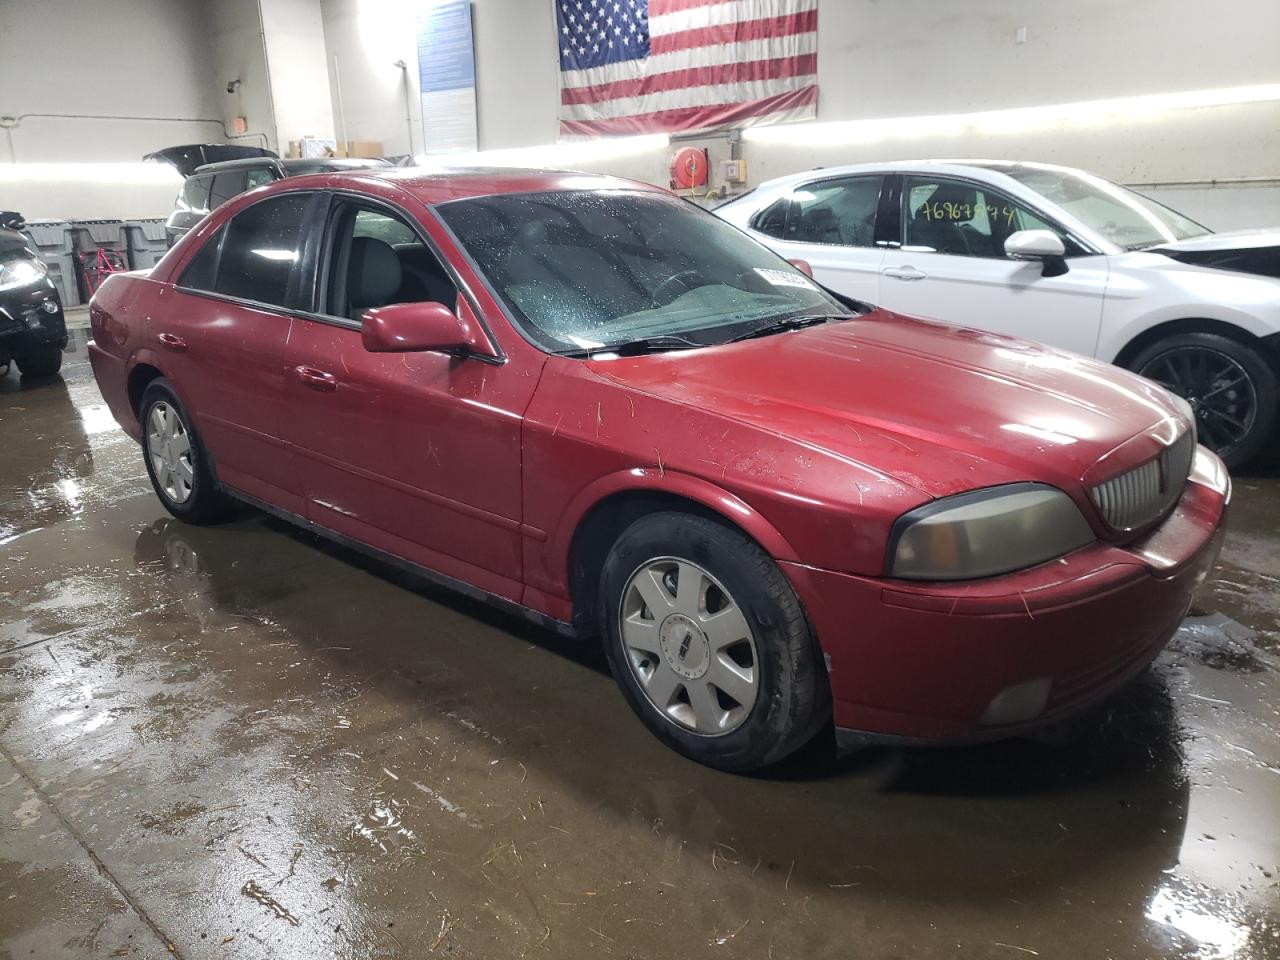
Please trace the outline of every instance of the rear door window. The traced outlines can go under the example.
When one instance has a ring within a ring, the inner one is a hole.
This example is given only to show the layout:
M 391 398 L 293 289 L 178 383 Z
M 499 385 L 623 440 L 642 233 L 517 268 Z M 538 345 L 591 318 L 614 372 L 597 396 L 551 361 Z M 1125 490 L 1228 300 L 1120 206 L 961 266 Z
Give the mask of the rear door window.
M 209 209 L 215 209 L 223 203 L 246 191 L 246 172 L 242 170 L 233 170 L 216 173 L 214 176 L 209 199 Z
M 307 211 L 314 193 L 288 193 L 258 202 L 240 212 L 227 223 L 213 290 L 222 295 L 284 307 L 290 303 L 291 284 L 301 260 Z
M 790 214 L 787 225 L 787 238 L 799 242 L 864 247 L 874 246 L 875 219 L 882 179 L 879 175 L 824 180 L 804 185 L 792 192 Z
M 791 203 L 790 197 L 785 197 L 778 200 L 757 214 L 752 224 L 755 230 L 766 235 L 779 239 L 789 239 L 786 233 L 787 218 Z
M 205 243 L 184 269 L 177 286 L 195 290 L 210 291 L 214 289 L 221 239 L 226 230 L 224 226 L 214 233 Z

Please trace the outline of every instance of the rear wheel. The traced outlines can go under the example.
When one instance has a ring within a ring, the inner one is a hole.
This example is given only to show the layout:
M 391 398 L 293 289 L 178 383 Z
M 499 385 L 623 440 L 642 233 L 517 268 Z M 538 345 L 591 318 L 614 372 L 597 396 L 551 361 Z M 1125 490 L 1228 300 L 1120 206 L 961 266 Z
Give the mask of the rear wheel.
M 1195 412 L 1200 442 L 1212 449 L 1232 468 L 1245 464 L 1260 453 L 1275 429 L 1280 393 L 1276 373 L 1265 356 L 1248 344 L 1217 334 L 1197 332 L 1176 335 L 1154 343 L 1136 356 L 1130 368 L 1188 400 Z
M 605 561 L 600 584 L 601 617 L 606 629 L 606 651 L 615 677 L 635 712 L 658 737 L 691 759 L 725 770 L 748 771 L 775 763 L 802 746 L 830 717 L 830 696 L 821 656 L 793 590 L 774 562 L 756 544 L 737 531 L 708 518 L 665 511 L 638 519 L 618 538 Z
M 146 469 L 154 490 L 164 506 L 172 515 L 187 522 L 199 524 L 215 522 L 224 518 L 229 511 L 229 501 L 218 489 L 203 447 L 186 412 L 167 381 L 161 378 L 152 381 L 143 393 L 139 415 Z
M 38 378 L 52 377 L 59 372 L 62 361 L 62 349 L 55 344 L 41 344 L 37 345 L 28 345 L 16 353 L 14 359 L 22 375 L 27 377 Z

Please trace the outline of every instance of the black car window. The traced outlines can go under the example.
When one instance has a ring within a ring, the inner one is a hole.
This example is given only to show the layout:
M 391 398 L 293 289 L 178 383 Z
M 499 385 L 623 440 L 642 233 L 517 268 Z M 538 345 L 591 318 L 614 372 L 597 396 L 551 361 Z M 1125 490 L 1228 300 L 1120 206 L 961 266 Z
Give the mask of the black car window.
M 288 193 L 258 202 L 236 214 L 225 226 L 226 236 L 222 243 L 214 291 L 228 296 L 281 306 L 286 305 L 291 275 L 301 256 L 304 221 L 313 193 Z
M 204 244 L 184 269 L 177 286 L 196 290 L 210 291 L 214 289 L 221 238 L 225 232 L 225 226 L 216 231 Z
M 789 197 L 785 197 L 778 200 L 757 214 L 752 224 L 755 230 L 766 235 L 780 239 L 788 239 L 786 232 L 787 216 L 791 202 Z
M 209 193 L 212 176 L 193 176 L 185 179 L 182 191 L 178 198 L 177 207 L 181 210 L 203 215 L 209 211 Z
M 324 313 L 357 321 L 369 309 L 396 303 L 417 302 L 439 302 L 456 309 L 457 291 L 450 277 L 434 253 L 402 218 L 382 208 L 376 209 L 345 202 L 333 219 L 335 232 Z
M 871 247 L 874 241 L 875 218 L 882 178 L 876 175 L 818 181 L 798 187 L 793 191 L 787 238 L 800 242 Z
M 250 190 L 263 185 L 273 182 L 275 178 L 270 168 L 263 167 L 259 168 L 251 168 L 246 171 L 246 178 L 245 191 Z
M 209 203 L 209 209 L 215 209 L 224 202 L 246 191 L 246 174 L 244 170 L 231 170 L 215 174 L 210 192 Z
M 1027 229 L 1047 229 L 1062 239 L 1069 252 L 1078 252 L 1078 248 L 1063 232 L 1008 196 L 971 182 L 941 178 L 907 176 L 903 187 L 903 246 L 931 249 L 936 252 L 962 256 L 1005 258 L 1004 241 L 1014 232 Z

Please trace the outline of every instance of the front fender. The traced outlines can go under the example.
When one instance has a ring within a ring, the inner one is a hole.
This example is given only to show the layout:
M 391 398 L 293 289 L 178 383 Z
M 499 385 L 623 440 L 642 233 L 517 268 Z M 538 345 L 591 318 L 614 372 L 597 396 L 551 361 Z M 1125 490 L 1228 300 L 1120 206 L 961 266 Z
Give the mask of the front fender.
M 1280 280 L 1176 264 L 1156 254 L 1135 254 L 1144 258 L 1143 269 L 1112 269 L 1105 299 L 1102 332 L 1096 356 L 1112 363 L 1135 338 L 1166 323 L 1189 320 L 1207 320 L 1228 325 L 1255 337 L 1263 338 L 1280 333 Z M 1159 269 L 1147 267 L 1152 260 Z
M 579 491 L 562 513 L 560 521 L 549 537 L 550 552 L 555 568 L 568 575 L 570 548 L 575 534 L 583 520 L 594 507 L 609 498 L 622 493 L 659 493 L 683 498 L 710 510 L 741 529 L 752 538 L 775 560 L 798 561 L 799 557 L 790 542 L 762 515 L 739 497 L 709 481 L 683 472 L 663 468 L 637 467 L 607 474 L 598 478 Z

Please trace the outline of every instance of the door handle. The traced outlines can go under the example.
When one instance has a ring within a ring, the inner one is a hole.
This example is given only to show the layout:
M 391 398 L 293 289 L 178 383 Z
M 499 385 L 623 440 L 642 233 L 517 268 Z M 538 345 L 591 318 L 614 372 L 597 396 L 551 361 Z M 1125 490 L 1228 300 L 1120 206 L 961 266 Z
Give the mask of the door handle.
M 188 346 L 184 338 L 167 332 L 162 332 L 157 335 L 157 339 L 160 344 L 168 349 L 180 352 L 186 350 Z
M 913 281 L 927 278 L 927 274 L 911 266 L 905 266 L 898 268 L 887 268 L 882 271 L 882 275 L 905 281 Z
M 295 368 L 294 372 L 302 383 L 311 388 L 322 391 L 335 391 L 337 384 L 337 379 L 333 374 L 316 368 L 303 365 Z

